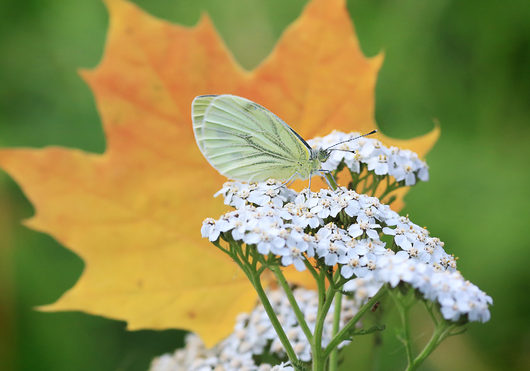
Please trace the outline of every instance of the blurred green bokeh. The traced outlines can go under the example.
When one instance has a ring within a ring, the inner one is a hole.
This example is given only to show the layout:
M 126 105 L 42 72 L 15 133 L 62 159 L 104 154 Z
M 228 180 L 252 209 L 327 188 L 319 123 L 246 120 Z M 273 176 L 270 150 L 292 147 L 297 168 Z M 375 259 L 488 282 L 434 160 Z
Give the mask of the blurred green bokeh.
M 465 335 L 447 340 L 433 355 L 424 370 L 530 370 L 529 271 L 530 239 L 526 234 L 530 219 L 529 196 L 530 123 L 530 2 L 526 0 L 499 1 L 415 0 L 348 0 L 348 6 L 364 52 L 370 57 L 384 50 L 385 61 L 378 80 L 376 95 L 376 120 L 383 131 L 390 136 L 406 138 L 428 132 L 436 119 L 441 123 L 442 137 L 427 158 L 431 171 L 431 181 L 417 186 L 408 194 L 406 211 L 416 223 L 428 226 L 432 234 L 444 240 L 448 251 L 460 257 L 459 267 L 463 274 L 493 297 L 492 320 L 485 325 L 473 324 Z M 24 228 L 19 221 L 32 215 L 33 209 L 12 179 L 0 174 L 0 244 L 0 370 L 145 370 L 153 357 L 182 345 L 182 331 L 126 331 L 124 323 L 78 313 L 39 313 L 31 308 L 52 302 L 76 282 L 83 268 L 83 262 L 48 236 Z M 106 146 L 92 94 L 76 73 L 76 69 L 94 67 L 102 56 L 108 19 L 104 4 L 97 0 L 62 1 L 58 0 L 1 1 L 0 6 L 0 143 L 1 147 L 63 145 L 101 153 Z M 298 16 L 306 1 L 298 0 L 144 0 L 136 2 L 150 13 L 183 25 L 194 25 L 202 11 L 207 11 L 236 59 L 247 69 L 253 68 L 269 53 L 284 28 Z M 379 367 L 382 371 L 401 369 L 400 346 L 391 330 L 385 332 Z M 343 369 L 368 369 L 372 338 L 356 340 Z M 415 325 L 420 344 L 430 330 L 424 313 L 418 306 Z M 392 312 L 392 305 L 383 303 L 382 310 Z

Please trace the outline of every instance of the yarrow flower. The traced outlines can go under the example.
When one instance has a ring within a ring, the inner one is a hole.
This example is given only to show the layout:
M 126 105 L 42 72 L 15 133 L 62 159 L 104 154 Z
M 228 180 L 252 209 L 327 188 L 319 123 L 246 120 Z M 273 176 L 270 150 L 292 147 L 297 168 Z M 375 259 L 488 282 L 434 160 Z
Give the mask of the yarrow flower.
M 420 292 L 426 300 L 434 301 L 439 303 L 443 317 L 447 320 L 458 321 L 463 314 L 470 322 L 474 321 L 487 322 L 490 318 L 489 307 L 492 303 L 492 299 L 469 281 L 466 281 L 458 271 L 440 270 L 433 266 L 410 258 L 405 252 L 401 251 L 393 255 L 385 255 L 380 257 L 377 262 L 377 269 L 372 270 L 362 278 L 362 283 L 370 282 L 371 286 L 368 295 L 372 296 L 384 283 L 388 283 L 391 287 L 395 287 L 401 282 L 409 284 Z M 355 291 L 359 289 L 359 282 L 352 280 L 344 284 L 344 291 Z
M 251 204 L 259 206 L 273 205 L 279 207 L 280 207 L 288 200 L 293 200 L 296 196 L 296 192 L 286 187 L 280 187 L 281 184 L 273 180 L 268 180 L 267 182 L 257 183 L 231 182 L 226 182 L 221 189 L 213 196 L 216 197 L 223 194 L 225 204 L 232 206 L 237 209 L 246 204 Z
M 288 195 L 282 195 L 282 205 L 270 203 L 264 206 L 255 205 L 248 202 L 236 210 L 225 214 L 219 220 L 206 219 L 201 230 L 203 237 L 207 237 L 212 241 L 217 240 L 222 233 L 230 231 L 233 239 L 256 245 L 263 244 L 271 244 L 269 248 L 258 249 L 264 254 L 271 252 L 278 255 L 289 254 L 286 250 L 288 246 L 295 247 L 312 257 L 316 249 L 318 257 L 325 257 L 329 254 L 344 255 L 353 245 L 358 245 L 356 251 L 379 254 L 391 251 L 383 248 L 386 243 L 381 240 L 385 235 L 393 236 L 394 250 L 400 249 L 408 252 L 411 257 L 436 266 L 442 269 L 456 269 L 456 260 L 444 251 L 443 242 L 438 238 L 430 237 L 428 231 L 395 212 L 386 205 L 380 203 L 377 198 L 359 194 L 354 191 L 341 187 L 334 191 L 323 189 L 316 193 L 306 194 L 306 190 L 298 194 L 290 190 Z M 232 205 L 233 196 L 243 185 L 238 182 L 228 182 L 223 186 L 222 193 L 227 204 Z M 253 191 L 258 197 L 271 189 L 271 184 L 253 183 Z M 346 231 L 338 226 L 344 224 L 344 218 L 349 218 L 349 226 Z M 318 206 L 318 212 L 328 216 L 323 218 L 313 211 Z M 337 261 L 331 258 L 328 265 L 334 266 Z M 308 233 L 304 231 L 308 227 L 315 233 Z M 276 189 L 281 183 L 275 183 Z
M 270 181 L 266 183 L 253 183 L 249 185 L 237 182 L 226 182 L 221 191 L 226 203 L 240 208 L 224 215 L 218 220 L 208 219 L 203 223 L 202 236 L 214 241 L 220 238 L 254 246 L 260 254 L 267 256 L 271 254 L 278 257 L 283 266 L 293 265 L 297 270 L 306 270 L 308 258 L 322 259 L 324 264 L 329 267 L 337 266 L 344 280 L 362 279 L 376 282 L 375 288 L 385 283 L 395 286 L 400 282 L 408 283 L 424 295 L 426 299 L 438 301 L 443 309 L 442 313 L 446 319 L 455 320 L 461 315 L 467 315 L 470 321 L 489 319 L 488 305 L 492 300 L 479 290 L 474 288 L 475 295 L 466 296 L 467 304 L 463 305 L 457 294 L 443 295 L 438 290 L 450 290 L 447 286 L 433 285 L 430 276 L 452 277 L 453 286 L 464 280 L 456 270 L 456 259 L 444 251 L 444 243 L 436 237 L 431 237 L 428 231 L 395 212 L 374 197 L 370 197 L 342 187 L 335 190 L 323 189 L 316 193 L 305 191 L 298 193 L 280 188 L 281 184 Z M 236 196 L 242 189 L 252 189 L 253 199 L 260 203 L 255 204 L 247 197 L 243 203 Z M 344 288 L 354 292 L 357 284 L 348 282 Z
M 379 140 L 366 137 L 357 140 L 346 142 L 334 147 L 337 151 L 332 151 L 331 155 L 327 161 L 321 165 L 324 170 L 335 171 L 339 169 L 342 163 L 346 166 L 353 172 L 360 173 L 364 165 L 369 171 L 373 171 L 377 175 L 389 175 L 395 178 L 398 183 L 403 181 L 406 186 L 414 185 L 418 180 L 425 181 L 429 179 L 428 167 L 426 163 L 422 161 L 418 158 L 417 154 L 409 150 L 405 150 L 394 147 L 386 147 Z M 351 133 L 347 134 L 339 131 L 334 131 L 328 135 L 323 137 L 317 137 L 307 142 L 314 148 L 326 148 L 331 146 L 336 143 L 342 142 L 359 136 L 361 133 Z
M 409 357 L 409 369 L 414 369 L 446 337 L 454 334 L 469 321 L 489 321 L 492 299 L 473 284 L 465 280 L 456 267 L 456 258 L 445 251 L 443 241 L 430 235 L 429 231 L 391 209 L 389 203 L 396 199 L 395 190 L 428 179 L 428 166 L 413 152 L 392 147 L 388 148 L 375 139 L 363 138 L 336 146 L 322 168 L 334 175 L 347 166 L 352 177 L 347 187 L 335 187 L 329 174 L 324 174 L 331 189 L 294 191 L 273 180 L 261 183 L 226 182 L 216 196 L 223 195 L 225 204 L 236 208 L 217 219 L 206 218 L 201 229 L 202 235 L 237 262 L 252 283 L 264 306 L 248 315 L 239 316 L 234 334 L 198 361 L 196 370 L 211 370 L 214 364 L 224 370 L 237 369 L 259 370 L 249 355 L 276 354 L 279 362 L 289 359 L 290 365 L 260 365 L 268 370 L 285 367 L 323 369 L 327 362 L 337 364 L 337 350 L 355 336 L 383 330 L 384 326 L 356 330 L 360 320 L 369 309 L 376 310 L 378 301 L 385 293 L 392 297 L 402 321 L 405 347 L 410 348 L 407 314 L 411 300 L 423 300 L 435 324 L 434 336 L 416 358 Z M 318 293 L 293 289 L 280 267 L 292 266 L 299 271 L 307 270 L 316 283 Z M 338 142 L 346 141 L 359 135 L 334 132 L 327 136 L 309 141 L 315 148 L 327 148 Z M 271 272 L 288 298 L 288 305 L 283 296 L 274 291 L 267 294 L 260 278 L 266 269 Z M 334 315 L 333 326 L 328 325 L 330 315 Z M 191 354 L 204 354 L 192 348 Z M 358 189 L 367 194 L 358 193 L 352 189 Z M 177 353 L 169 359 L 177 358 Z
M 227 338 L 212 349 L 207 349 L 199 338 L 193 334 L 189 334 L 186 338 L 186 344 L 183 349 L 179 349 L 172 354 L 165 354 L 157 358 L 152 362 L 150 371 L 212 371 L 216 370 L 231 371 L 247 370 L 252 371 L 289 371 L 295 369 L 283 361 L 276 365 L 266 364 L 256 365 L 253 356 L 269 352 L 280 361 L 285 360 L 286 355 L 275 331 L 262 305 L 258 304 L 252 312 L 243 314 L 237 318 L 233 333 Z M 277 316 L 285 329 L 288 336 L 299 359 L 306 362 L 311 360 L 311 349 L 289 302 L 282 290 L 274 290 L 267 293 Z M 308 326 L 314 330 L 316 324 L 318 307 L 318 294 L 314 291 L 300 288 L 293 291 L 298 304 L 305 315 Z M 357 304 L 354 300 L 346 298 L 341 303 L 341 326 L 354 316 L 358 308 Z M 332 337 L 333 308 L 326 317 L 323 335 L 323 345 L 328 344 Z M 349 343 L 346 341 L 339 344 L 340 349 Z

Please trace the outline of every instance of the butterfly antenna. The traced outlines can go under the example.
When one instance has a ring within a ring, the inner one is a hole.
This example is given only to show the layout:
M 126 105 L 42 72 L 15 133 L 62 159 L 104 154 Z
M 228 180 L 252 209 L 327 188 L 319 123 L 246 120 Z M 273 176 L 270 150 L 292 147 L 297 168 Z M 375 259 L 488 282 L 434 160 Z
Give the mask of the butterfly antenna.
M 356 140 L 360 138 L 368 136 L 373 134 L 377 132 L 377 130 L 372 130 L 371 132 L 346 140 L 336 143 L 325 149 L 325 150 L 329 150 L 331 148 L 344 143 Z M 332 149 L 335 150 L 341 150 L 339 149 Z M 345 151 L 347 150 L 343 150 L 341 151 Z M 347 151 L 350 152 L 352 151 Z

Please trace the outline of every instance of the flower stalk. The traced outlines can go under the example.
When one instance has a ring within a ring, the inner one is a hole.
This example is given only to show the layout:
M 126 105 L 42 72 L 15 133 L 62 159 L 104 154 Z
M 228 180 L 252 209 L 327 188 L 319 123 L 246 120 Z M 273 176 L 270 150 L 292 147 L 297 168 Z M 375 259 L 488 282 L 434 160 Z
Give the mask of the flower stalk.
M 324 356 L 328 356 L 339 344 L 350 336 L 350 333 L 355 325 L 358 323 L 365 314 L 384 294 L 386 289 L 383 287 L 372 297 L 364 304 L 360 307 L 355 316 L 334 336 L 326 348 L 325 347 Z
M 334 300 L 335 304 L 333 316 L 333 323 L 332 336 L 335 337 L 340 329 L 341 308 L 342 304 L 342 295 L 343 295 L 341 291 L 336 291 Z M 329 362 L 329 371 L 337 371 L 338 367 L 338 348 L 334 348 L 330 353 Z

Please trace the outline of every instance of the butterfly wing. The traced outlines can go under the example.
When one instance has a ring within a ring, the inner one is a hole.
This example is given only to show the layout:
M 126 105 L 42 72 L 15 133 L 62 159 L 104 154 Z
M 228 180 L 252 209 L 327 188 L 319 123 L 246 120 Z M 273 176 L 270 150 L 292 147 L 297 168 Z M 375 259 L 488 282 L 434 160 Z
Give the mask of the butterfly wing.
M 263 181 L 269 178 L 284 180 L 288 179 L 296 173 L 300 163 L 305 163 L 310 159 L 311 149 L 307 143 L 283 121 L 265 108 L 247 99 L 231 95 L 206 95 L 196 97 L 192 104 L 192 115 L 194 132 L 199 148 L 210 164 L 222 174 L 232 179 L 243 181 Z

